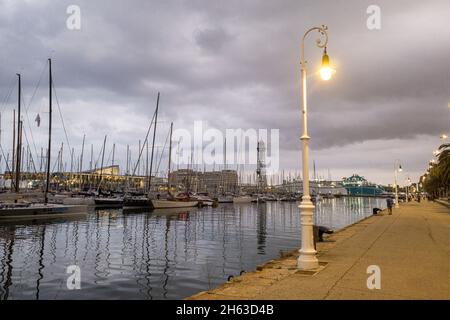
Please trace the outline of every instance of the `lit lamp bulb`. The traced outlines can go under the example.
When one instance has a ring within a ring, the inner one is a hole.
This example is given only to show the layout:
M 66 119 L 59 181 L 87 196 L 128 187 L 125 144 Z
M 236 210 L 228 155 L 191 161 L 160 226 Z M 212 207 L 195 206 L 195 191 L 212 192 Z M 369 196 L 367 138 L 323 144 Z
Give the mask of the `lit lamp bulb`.
M 324 49 L 324 53 L 322 59 L 322 66 L 320 70 L 321 78 L 326 81 L 330 80 L 332 76 L 333 70 L 330 66 L 329 63 L 329 57 L 326 50 L 326 46 Z
M 402 167 L 403 166 L 399 165 L 398 171 L 401 172 L 403 171 Z

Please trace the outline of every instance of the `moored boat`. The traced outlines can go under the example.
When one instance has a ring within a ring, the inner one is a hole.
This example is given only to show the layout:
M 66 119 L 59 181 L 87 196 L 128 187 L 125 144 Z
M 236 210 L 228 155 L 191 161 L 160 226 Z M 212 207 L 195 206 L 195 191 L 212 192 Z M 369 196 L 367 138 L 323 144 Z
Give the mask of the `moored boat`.
M 91 206 L 95 205 L 95 201 L 93 197 L 67 197 L 62 200 L 62 204 L 67 205 L 82 205 Z
M 124 210 L 133 209 L 143 208 L 144 209 L 153 209 L 153 205 L 151 199 L 150 199 L 146 196 L 131 196 L 129 197 L 125 197 L 123 201 L 123 208 Z
M 189 195 L 190 200 L 198 201 L 199 206 L 213 206 L 217 205 L 217 201 L 214 200 L 205 194 L 196 194 L 192 195 Z
M 253 199 L 251 196 L 237 196 L 233 198 L 233 203 L 251 203 Z
M 95 203 L 95 207 L 98 208 L 119 208 L 123 207 L 123 202 L 124 204 L 123 198 L 111 197 L 112 198 L 104 197 L 97 197 L 94 199 Z
M 218 197 L 218 203 L 233 203 L 233 196 L 231 195 L 222 195 Z
M 66 216 L 87 214 L 87 206 L 79 205 L 71 205 L 49 204 L 33 204 L 25 205 L 23 204 L 19 205 L 13 204 L 9 205 L 4 203 L 0 209 L 0 220 L 6 220 L 11 219 L 18 220 L 22 219 L 26 220 L 35 219 L 42 219 L 62 216 Z
M 188 201 L 176 200 L 156 199 L 152 199 L 151 202 L 154 209 L 173 208 L 183 208 L 194 207 L 198 206 L 198 201 Z

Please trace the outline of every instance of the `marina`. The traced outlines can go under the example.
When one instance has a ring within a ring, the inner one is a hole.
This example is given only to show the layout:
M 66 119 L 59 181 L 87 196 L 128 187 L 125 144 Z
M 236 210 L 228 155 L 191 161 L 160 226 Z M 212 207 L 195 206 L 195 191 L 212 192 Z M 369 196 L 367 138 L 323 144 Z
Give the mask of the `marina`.
M 36 313 L 47 300 L 70 300 L 68 308 L 60 301 L 45 309 L 48 314 L 85 313 L 90 309 L 124 318 L 137 311 L 169 317 L 285 319 L 300 316 L 323 317 L 323 309 L 338 317 L 337 306 L 343 306 L 345 317 L 356 313 L 344 303 L 333 306 L 276 300 L 365 300 L 450 299 L 449 275 L 450 229 L 450 106 L 448 66 L 450 1 L 380 1 L 374 4 L 357 1 L 231 1 L 79 0 L 73 4 L 62 1 L 0 1 L 0 180 L 0 285 L 1 317 L 8 318 L 2 307 L 10 305 L 13 317 L 23 310 Z M 53 305 L 64 307 L 59 313 Z

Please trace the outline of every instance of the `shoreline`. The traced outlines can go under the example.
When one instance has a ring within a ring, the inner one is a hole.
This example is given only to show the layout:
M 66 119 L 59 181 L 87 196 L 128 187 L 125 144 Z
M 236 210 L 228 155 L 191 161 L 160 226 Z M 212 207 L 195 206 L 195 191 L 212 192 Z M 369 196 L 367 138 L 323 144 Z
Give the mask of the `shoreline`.
M 230 294 L 234 297 L 240 297 L 243 299 L 249 299 L 248 294 L 256 294 L 260 291 L 254 286 L 260 284 L 271 284 L 275 282 L 297 273 L 308 275 L 314 275 L 327 267 L 328 263 L 320 261 L 320 257 L 341 242 L 352 237 L 357 232 L 362 230 L 352 230 L 356 227 L 362 228 L 367 220 L 372 219 L 385 215 L 388 209 L 383 209 L 376 215 L 371 215 L 340 229 L 329 235 L 324 234 L 324 241 L 316 243 L 317 256 L 319 259 L 319 269 L 310 271 L 299 271 L 296 266 L 300 248 L 286 252 L 282 251 L 279 258 L 270 260 L 260 265 L 256 266 L 255 271 L 246 272 L 241 275 L 237 275 L 228 281 L 219 285 L 212 289 L 199 292 L 182 300 L 195 300 L 226 299 L 231 297 Z M 242 295 L 236 291 L 242 289 L 242 285 L 247 286 L 251 291 L 246 290 L 245 294 Z

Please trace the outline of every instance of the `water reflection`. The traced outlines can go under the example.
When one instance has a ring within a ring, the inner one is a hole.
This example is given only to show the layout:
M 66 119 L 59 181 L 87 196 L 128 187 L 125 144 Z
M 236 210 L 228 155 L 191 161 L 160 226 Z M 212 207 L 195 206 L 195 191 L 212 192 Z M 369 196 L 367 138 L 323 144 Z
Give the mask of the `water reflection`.
M 257 237 L 257 241 L 258 247 L 257 245 L 258 254 L 265 254 L 266 238 L 266 208 L 267 208 L 265 204 L 258 204 L 257 207 Z
M 231 275 L 239 274 L 241 270 L 254 270 L 257 265 L 279 256 L 281 250 L 292 250 L 300 247 L 300 219 L 298 203 L 280 202 L 269 202 L 265 204 L 222 205 L 217 208 L 210 208 L 182 210 L 167 209 L 150 212 L 123 212 L 117 209 L 93 211 L 85 218 L 27 222 L 0 225 L 0 299 L 179 299 L 222 283 Z M 383 207 L 384 200 L 357 198 L 325 199 L 317 204 L 315 212 L 315 223 L 338 229 L 371 215 L 373 207 Z M 81 290 L 68 290 L 66 284 L 69 275 L 65 271 L 70 264 L 81 267 Z

